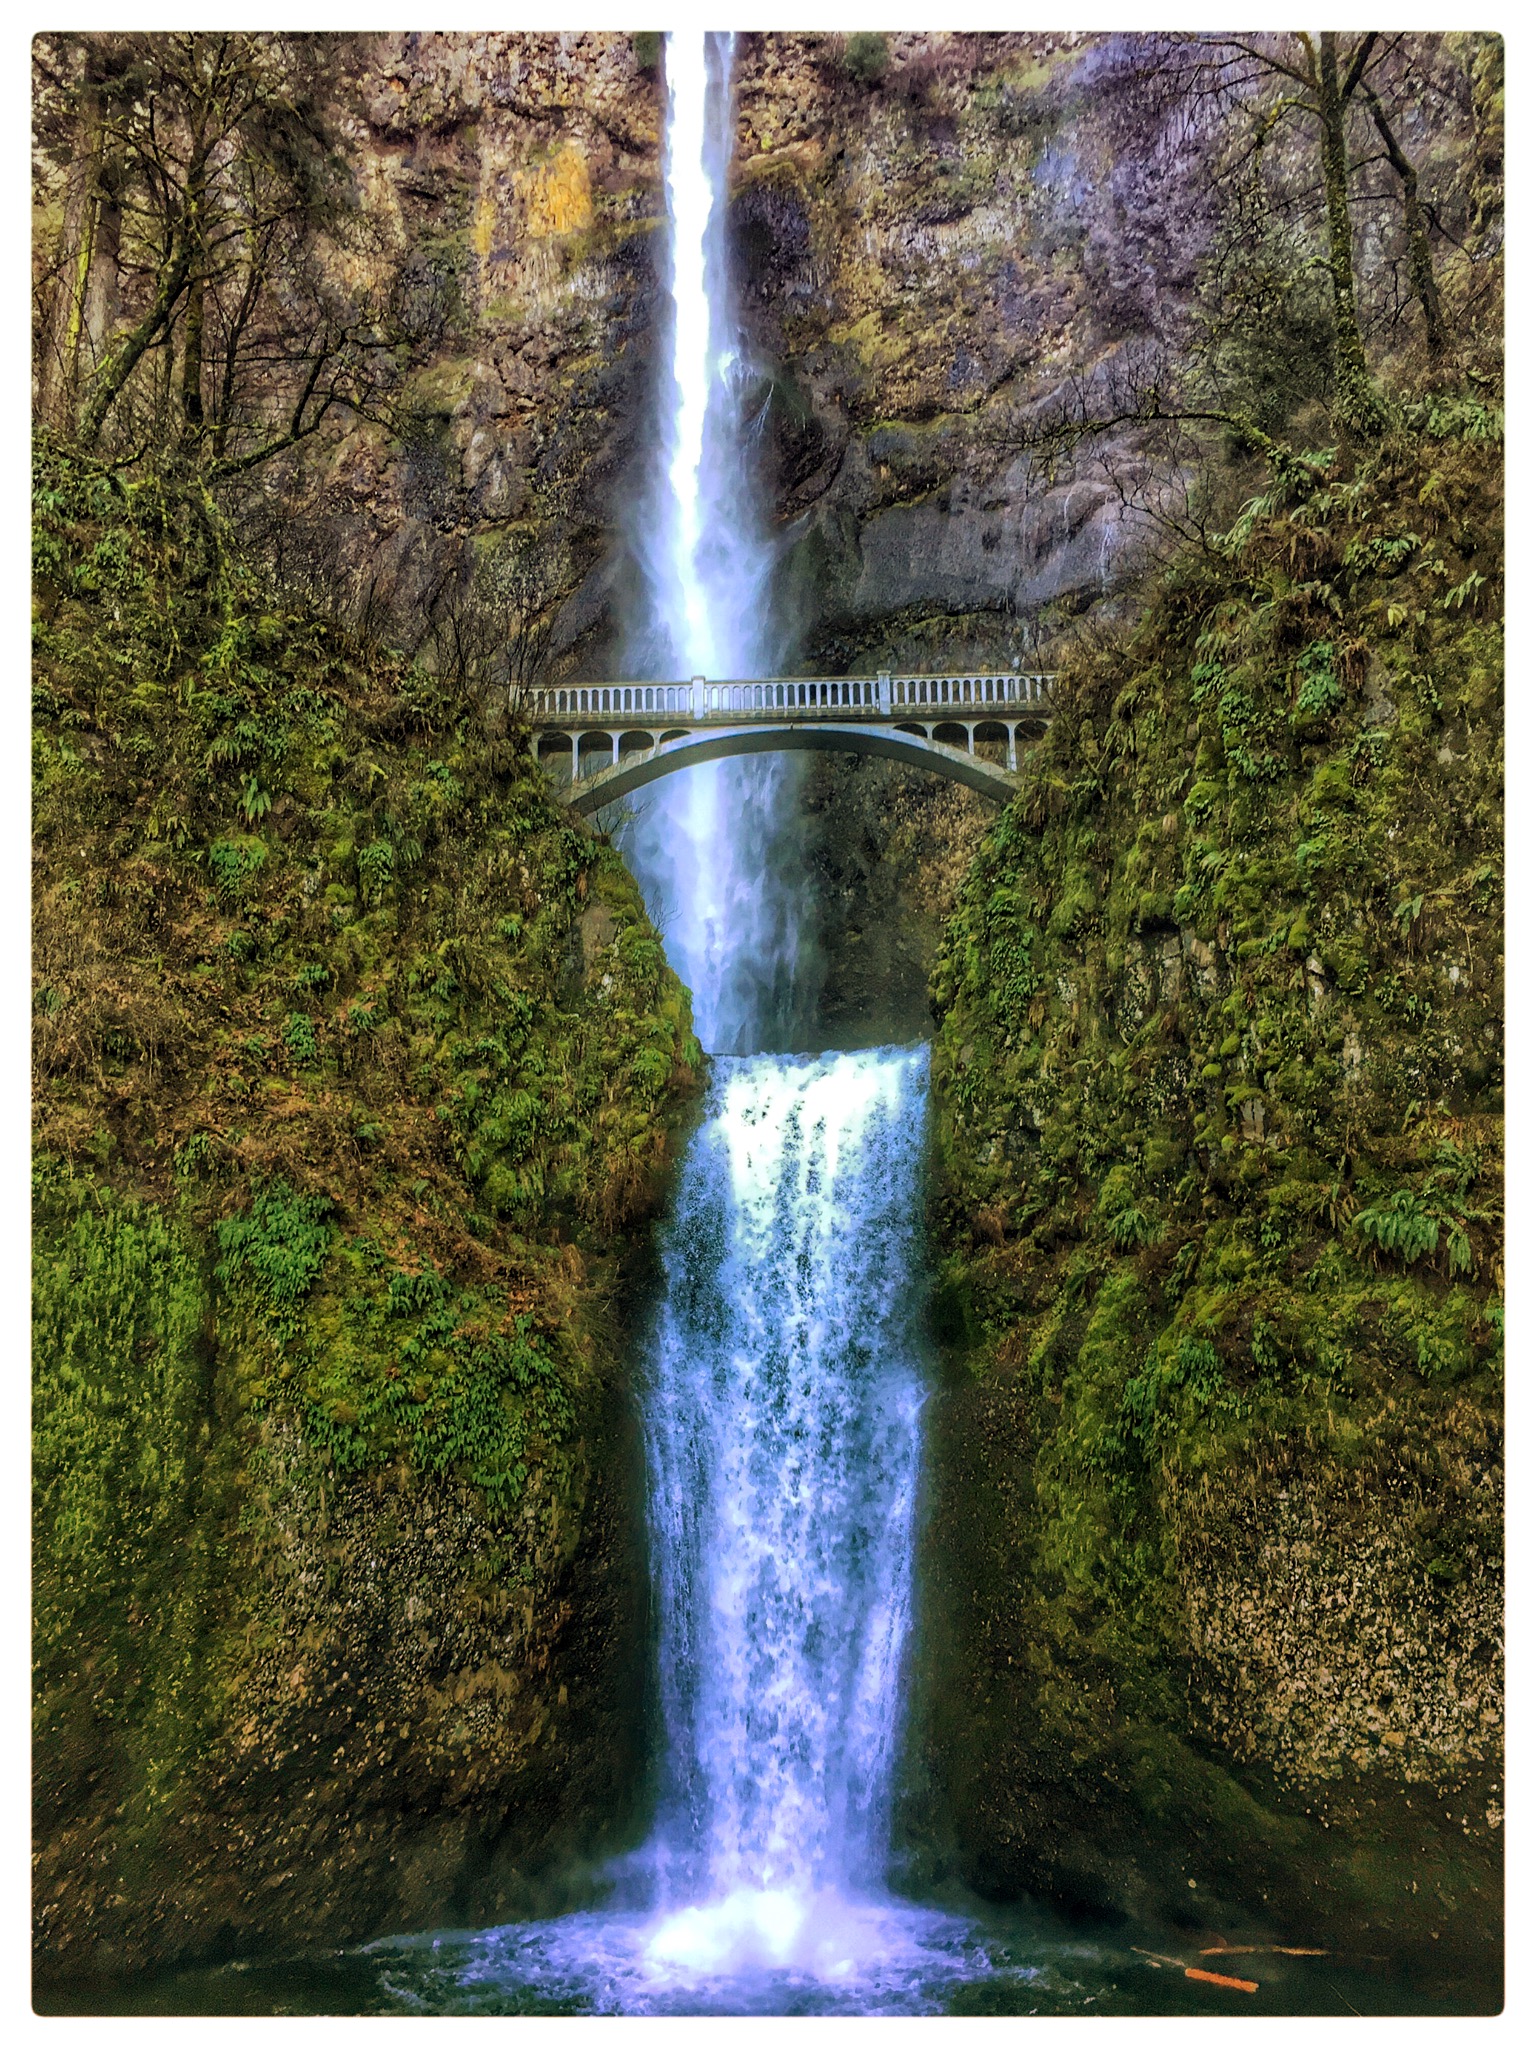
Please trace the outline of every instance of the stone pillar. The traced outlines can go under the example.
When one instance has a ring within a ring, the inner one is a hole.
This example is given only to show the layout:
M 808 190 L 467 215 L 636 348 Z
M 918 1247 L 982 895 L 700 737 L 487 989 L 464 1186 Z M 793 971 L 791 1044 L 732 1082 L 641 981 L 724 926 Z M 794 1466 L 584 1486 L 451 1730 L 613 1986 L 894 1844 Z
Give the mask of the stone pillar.
M 891 672 L 882 671 L 877 673 L 879 711 L 886 716 L 890 716 L 892 711 Z
M 696 676 L 691 679 L 691 700 L 692 711 L 695 718 L 703 717 L 704 712 L 704 693 L 705 677 Z

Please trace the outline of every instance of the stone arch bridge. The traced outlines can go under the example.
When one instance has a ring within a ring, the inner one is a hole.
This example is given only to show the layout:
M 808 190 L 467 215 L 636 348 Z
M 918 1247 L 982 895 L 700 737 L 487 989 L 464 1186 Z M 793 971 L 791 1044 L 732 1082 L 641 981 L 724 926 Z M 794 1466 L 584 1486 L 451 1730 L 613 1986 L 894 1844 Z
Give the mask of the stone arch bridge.
M 808 750 L 865 752 L 902 760 L 1006 802 L 1017 790 L 1018 747 L 1038 737 L 1051 716 L 1053 676 L 1014 673 L 860 678 L 774 678 L 751 681 L 710 681 L 698 676 L 689 683 L 591 683 L 533 690 L 528 699 L 534 756 L 563 789 L 572 808 L 587 815 L 667 774 L 701 761 L 764 751 Z

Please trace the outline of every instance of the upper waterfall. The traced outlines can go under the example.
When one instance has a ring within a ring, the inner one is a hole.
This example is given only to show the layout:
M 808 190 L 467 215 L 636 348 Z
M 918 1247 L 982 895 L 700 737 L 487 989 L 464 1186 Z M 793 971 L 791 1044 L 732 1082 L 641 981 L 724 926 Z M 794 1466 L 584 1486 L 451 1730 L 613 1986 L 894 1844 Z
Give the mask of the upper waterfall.
M 727 224 L 728 174 L 734 148 L 730 37 L 677 33 L 666 37 L 667 97 L 665 167 L 667 214 L 665 352 L 657 386 L 658 439 L 635 538 L 644 603 L 631 635 L 631 669 L 641 677 L 753 677 L 780 671 L 788 652 L 770 603 L 775 556 L 746 456 L 743 412 L 753 373 L 731 296 Z M 706 1051 L 730 1053 L 789 1048 L 805 1039 L 812 949 L 803 943 L 804 869 L 795 826 L 802 765 L 781 756 L 701 764 L 638 800 L 621 839 L 676 968 L 693 993 L 695 1027 Z

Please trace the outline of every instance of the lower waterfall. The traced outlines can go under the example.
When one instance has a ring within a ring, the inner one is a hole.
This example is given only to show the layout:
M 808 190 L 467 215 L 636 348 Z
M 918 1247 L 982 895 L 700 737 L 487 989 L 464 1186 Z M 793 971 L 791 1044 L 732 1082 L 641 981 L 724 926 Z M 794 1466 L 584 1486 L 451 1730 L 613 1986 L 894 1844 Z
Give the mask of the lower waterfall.
M 926 1050 L 911 1048 L 798 1060 L 770 1057 L 717 1062 L 708 1119 L 690 1151 L 665 1253 L 666 1286 L 648 1412 L 653 1542 L 660 1609 L 667 1785 L 656 1846 L 659 1897 L 686 1909 L 655 1938 L 675 1953 L 712 1952 L 737 1938 L 770 1954 L 799 1952 L 813 1898 L 880 1877 L 908 1608 L 920 1390 L 910 1332 L 915 1197 L 921 1162 Z
M 504 2005 L 511 1985 L 540 2001 L 606 2012 L 909 2011 L 931 2009 L 937 1983 L 986 1968 L 967 1923 L 895 1898 L 884 1884 L 909 1611 L 922 1392 L 915 1320 L 928 1055 L 921 1045 L 825 1055 L 716 1059 L 705 1117 L 687 1150 L 663 1247 L 664 1286 L 645 1391 L 651 1537 L 665 1742 L 657 1817 L 649 1842 L 615 1871 L 615 1907 L 479 1936 L 459 1979 L 460 1992 Z

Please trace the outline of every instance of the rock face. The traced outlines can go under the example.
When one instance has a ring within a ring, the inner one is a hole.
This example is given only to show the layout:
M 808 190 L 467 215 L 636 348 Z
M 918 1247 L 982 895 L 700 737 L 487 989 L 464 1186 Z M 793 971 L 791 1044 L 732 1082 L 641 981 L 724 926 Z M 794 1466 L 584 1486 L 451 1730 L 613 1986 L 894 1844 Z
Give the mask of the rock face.
M 949 1363 L 937 1401 L 920 1742 L 961 1866 L 983 1889 L 1157 1913 L 1199 1927 L 1284 1926 L 1284 1939 L 1398 1955 L 1431 1940 L 1475 1977 L 1497 1968 L 1502 1806 L 1501 680 L 1496 595 L 1472 613 L 1446 594 L 1498 575 L 1502 513 L 1480 442 L 1496 422 L 1476 407 L 1452 430 L 1421 406 L 1389 451 L 1278 480 L 1224 554 L 1168 575 L 1133 633 L 1067 665 L 1052 726 L 963 884 L 935 974 L 941 1272 L 934 1322 Z M 1431 474 L 1442 497 L 1433 534 L 1415 526 Z M 1301 533 L 1311 535 L 1304 587 L 1286 569 Z
M 407 647 L 419 644 L 444 593 L 469 586 L 476 561 L 526 549 L 536 559 L 535 612 L 578 593 L 566 616 L 564 642 L 581 647 L 596 622 L 612 638 L 607 597 L 618 554 L 614 526 L 651 377 L 654 286 L 652 255 L 660 205 L 658 77 L 640 67 L 629 35 L 426 35 L 353 37 L 337 42 L 333 110 L 354 174 L 360 221 L 347 261 L 404 342 L 407 366 L 384 421 L 355 425 L 318 456 L 309 450 L 263 488 L 280 499 L 284 559 L 324 558 L 334 598 L 390 625 Z
M 1069 618 L 1114 598 L 1158 534 L 1145 511 L 1172 502 L 1137 429 L 1112 432 L 1079 462 L 1028 451 L 1031 430 L 1067 393 L 1102 394 L 1118 366 L 1178 356 L 1219 317 L 1207 280 L 1222 229 L 1211 148 L 1136 39 L 1038 32 L 888 35 L 871 51 L 831 33 L 736 38 L 737 156 L 732 172 L 731 235 L 756 388 L 756 448 L 784 547 L 779 601 L 795 616 L 811 671 L 1029 659 Z M 654 388 L 664 80 L 650 35 L 383 35 L 336 40 L 334 98 L 365 228 L 347 259 L 387 305 L 410 359 L 393 426 L 354 424 L 319 457 L 301 453 L 284 481 L 290 552 L 311 522 L 350 580 L 354 601 L 418 635 L 433 594 L 500 549 L 531 546 L 540 558 L 539 601 L 555 607 L 554 668 L 596 675 L 622 662 L 627 617 L 627 531 Z M 1400 116 L 1445 219 L 1488 233 L 1455 167 L 1488 157 L 1489 91 L 1468 92 L 1466 63 L 1429 52 L 1439 98 Z M 1326 382 L 1326 340 L 1288 300 L 1275 333 L 1291 361 L 1290 409 Z M 1361 286 L 1365 319 L 1391 343 L 1401 311 L 1389 278 Z M 1362 240 L 1391 249 L 1392 197 L 1372 191 L 1358 199 Z M 1263 411 L 1265 367 L 1233 355 L 1233 395 Z
M 805 816 L 819 943 L 816 1031 L 819 1045 L 837 1047 L 904 1042 L 929 1035 L 932 1025 L 929 984 L 946 920 L 953 913 L 966 870 L 997 806 L 971 790 L 891 763 L 860 756 L 812 756 Z
M 810 665 L 888 652 L 892 633 L 916 632 L 906 659 L 980 659 L 1033 644 L 1042 607 L 1077 609 L 1114 586 L 1129 535 L 1116 487 L 1101 475 L 1051 482 L 1018 453 L 1019 426 L 1061 381 L 1131 335 L 1176 331 L 1190 284 L 1201 208 L 1190 190 L 1179 249 L 1169 248 L 1169 190 L 1127 175 L 1118 152 L 1156 159 L 1160 126 L 1099 92 L 1103 47 L 1077 35 L 893 36 L 879 82 L 850 75 L 841 37 L 752 35 L 737 40 L 739 139 L 730 221 L 745 315 L 760 374 L 765 476 L 784 530 L 783 600 L 801 616 Z M 303 507 L 334 536 L 353 583 L 404 622 L 477 550 L 532 536 L 548 555 L 549 590 L 565 600 L 555 641 L 560 666 L 599 673 L 619 659 L 624 625 L 623 507 L 634 500 L 640 424 L 652 399 L 663 82 L 646 38 L 611 35 L 429 35 L 349 39 L 337 64 L 337 98 L 371 241 L 365 269 L 416 338 L 396 434 L 359 425 L 318 465 L 306 457 L 290 475 L 289 523 Z
M 891 36 L 879 80 L 852 77 L 839 39 L 752 37 L 742 55 L 740 188 L 732 211 L 750 318 L 777 375 L 779 480 L 791 549 L 789 575 L 817 648 L 843 652 L 915 627 L 916 645 L 958 661 L 1019 652 L 1027 622 L 1047 604 L 1078 606 L 1113 587 L 1121 553 L 1120 502 L 1103 478 L 1054 484 L 1019 453 L 1019 427 L 1068 372 L 1154 319 L 1154 298 L 1123 295 L 1114 308 L 1097 287 L 1109 247 L 1136 232 L 1111 174 L 1112 128 L 1090 86 L 1103 50 L 1077 35 Z M 1161 321 L 1171 327 L 1192 277 L 1187 259 L 1161 276 Z

